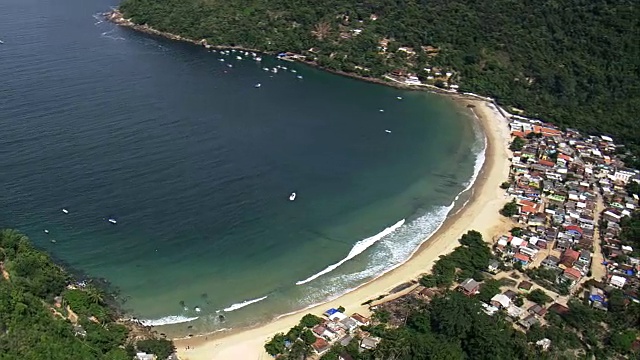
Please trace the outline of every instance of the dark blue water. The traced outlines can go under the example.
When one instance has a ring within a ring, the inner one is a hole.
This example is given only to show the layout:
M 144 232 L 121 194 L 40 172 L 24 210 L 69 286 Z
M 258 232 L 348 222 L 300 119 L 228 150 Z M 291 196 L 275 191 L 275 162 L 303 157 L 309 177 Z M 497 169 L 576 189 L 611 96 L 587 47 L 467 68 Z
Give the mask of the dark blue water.
M 53 2 L 41 0 L 2 0 L 0 8 L 0 98 L 0 183 L 1 225 L 20 228 L 38 244 L 78 269 L 109 280 L 129 298 L 126 307 L 134 314 L 151 320 L 169 316 L 200 317 L 199 330 L 209 330 L 220 326 L 209 315 L 243 301 L 268 297 L 264 301 L 226 312 L 230 323 L 242 324 L 251 316 L 265 316 L 298 308 L 341 293 L 404 260 L 423 239 L 440 224 L 455 196 L 469 183 L 479 149 L 471 122 L 462 110 L 445 98 L 423 93 L 411 93 L 340 77 L 265 56 L 261 64 L 244 54 L 223 56 L 192 45 L 146 36 L 102 22 L 99 14 L 118 3 L 110 0 Z M 347 257 L 350 251 L 358 254 L 333 271 L 299 286 L 294 284 Z M 404 219 L 406 224 L 389 236 L 361 242 Z M 262 67 L 288 66 L 276 73 L 262 71 Z M 299 195 L 293 203 L 287 200 L 292 190 Z

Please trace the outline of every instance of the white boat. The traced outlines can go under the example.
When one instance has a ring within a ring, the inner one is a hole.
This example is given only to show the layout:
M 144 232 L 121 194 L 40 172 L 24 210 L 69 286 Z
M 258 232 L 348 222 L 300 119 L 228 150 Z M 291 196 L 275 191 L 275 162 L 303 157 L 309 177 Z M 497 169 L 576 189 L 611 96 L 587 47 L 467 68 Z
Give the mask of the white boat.
M 272 71 L 273 73 L 277 73 L 278 71 L 278 69 L 277 68 L 273 68 Z
M 253 86 L 256 88 L 260 88 L 261 87 L 261 83 L 258 83 Z
M 4 44 L 5 43 L 1 40 L 0 39 L 0 44 Z
M 269 68 L 265 68 L 267 67 L 263 68 L 264 71 L 269 71 Z
M 63 208 L 62 211 L 63 213 L 68 214 L 69 212 L 67 209 Z
M 49 230 L 45 229 L 44 228 L 44 233 L 47 234 L 49 234 Z
M 222 58 L 219 59 L 220 62 L 224 62 L 226 60 Z
M 109 218 L 108 221 L 113 224 L 117 224 L 117 220 L 113 218 Z
M 292 192 L 290 196 L 289 195 L 289 200 L 292 201 L 294 201 L 296 197 L 297 196 L 295 192 Z
M 293 73 L 297 73 L 298 72 L 294 69 L 289 70 Z
M 236 56 L 237 61 L 238 60 L 242 60 L 242 57 L 238 56 Z
M 384 112 L 384 110 L 382 109 L 380 109 L 379 112 Z
M 194 309 L 196 312 L 201 312 L 201 309 L 200 308 L 196 306 Z
M 398 100 L 402 100 L 403 98 L 400 96 L 397 97 Z
M 391 133 L 391 131 L 387 129 L 387 130 L 384 131 L 387 133 Z
M 298 75 L 297 78 L 299 79 L 303 79 L 303 76 L 302 75 Z
M 228 67 L 231 68 L 234 66 L 231 64 L 227 64 Z
M 260 57 L 256 57 L 255 60 L 256 61 L 260 62 L 261 60 L 262 62 L 262 58 Z

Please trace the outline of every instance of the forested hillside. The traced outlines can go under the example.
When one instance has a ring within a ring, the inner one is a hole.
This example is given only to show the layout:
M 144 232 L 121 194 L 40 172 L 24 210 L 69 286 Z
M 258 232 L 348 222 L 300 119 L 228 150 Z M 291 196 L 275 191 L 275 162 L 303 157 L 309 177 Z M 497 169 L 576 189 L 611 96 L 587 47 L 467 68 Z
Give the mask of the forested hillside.
M 71 283 L 71 278 L 63 269 L 53 263 L 46 254 L 34 248 L 25 236 L 13 230 L 1 230 L 0 238 L 0 359 L 7 360 L 128 360 L 132 359 L 137 351 L 144 351 L 159 355 L 159 359 L 165 359 L 175 350 L 171 341 L 151 337 L 137 342 L 131 341 L 130 330 L 127 326 L 116 322 L 116 315 L 111 308 L 105 305 L 105 297 L 99 290 L 91 285 L 67 290 L 66 285 Z
M 402 68 L 418 73 L 426 66 L 438 66 L 455 71 L 454 80 L 465 90 L 495 97 L 501 104 L 525 110 L 526 114 L 567 127 L 574 127 L 587 132 L 613 135 L 617 140 L 639 149 L 640 127 L 637 123 L 640 109 L 640 6 L 636 0 L 518 0 L 370 0 L 360 1 L 338 0 L 124 0 L 121 6 L 124 15 L 139 24 L 147 24 L 157 29 L 196 39 L 207 39 L 209 44 L 242 46 L 270 51 L 289 51 L 313 56 L 320 66 L 377 77 L 394 69 Z M 386 52 L 379 51 L 380 40 L 391 39 Z M 417 54 L 409 56 L 398 47 L 411 47 Z

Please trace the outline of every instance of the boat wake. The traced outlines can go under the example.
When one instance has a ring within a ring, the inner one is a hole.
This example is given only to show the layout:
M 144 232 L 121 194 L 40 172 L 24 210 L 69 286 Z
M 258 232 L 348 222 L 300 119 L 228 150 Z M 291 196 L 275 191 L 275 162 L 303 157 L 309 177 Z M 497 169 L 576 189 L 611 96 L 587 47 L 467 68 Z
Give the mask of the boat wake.
M 159 319 L 147 320 L 140 320 L 140 323 L 146 326 L 153 326 L 153 327 L 165 325 L 176 324 L 184 323 L 193 321 L 198 319 L 198 317 L 189 317 L 177 315 L 178 316 L 169 316 L 163 317 Z
M 393 225 L 385 229 L 381 232 L 375 235 L 357 242 L 352 248 L 346 257 L 338 262 L 327 267 L 323 270 L 307 278 L 307 279 L 296 282 L 296 285 L 301 285 L 314 280 L 319 277 L 332 271 L 351 259 L 360 254 L 380 240 L 386 236 L 392 233 L 399 228 L 406 222 L 404 218 Z
M 269 296 L 265 296 L 263 297 L 251 300 L 243 301 L 244 302 L 234 304 L 224 309 L 225 312 L 229 312 L 237 310 L 247 306 L 261 301 L 266 299 Z

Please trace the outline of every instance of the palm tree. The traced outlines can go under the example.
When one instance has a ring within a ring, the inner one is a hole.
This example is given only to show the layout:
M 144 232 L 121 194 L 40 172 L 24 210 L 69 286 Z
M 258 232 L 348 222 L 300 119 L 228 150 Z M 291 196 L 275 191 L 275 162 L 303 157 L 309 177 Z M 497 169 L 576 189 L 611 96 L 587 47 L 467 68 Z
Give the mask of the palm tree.
M 104 296 L 101 290 L 92 285 L 90 285 L 85 288 L 85 290 L 89 299 L 89 300 L 96 304 L 102 304 L 104 300 Z
M 314 26 L 314 29 L 311 33 L 319 40 L 323 40 L 326 36 L 327 37 L 331 29 L 331 25 L 327 22 L 320 22 Z

